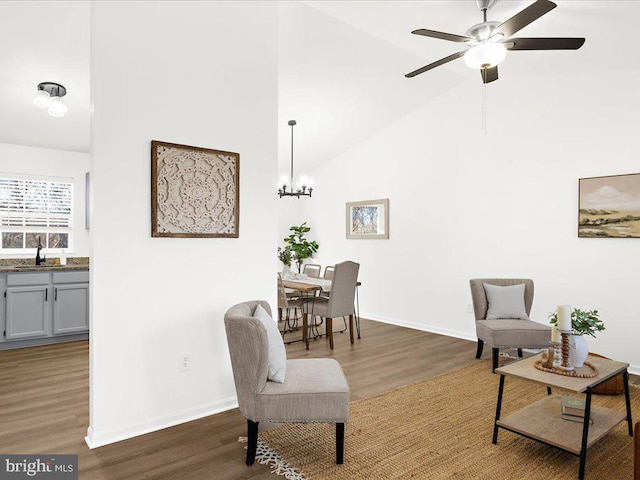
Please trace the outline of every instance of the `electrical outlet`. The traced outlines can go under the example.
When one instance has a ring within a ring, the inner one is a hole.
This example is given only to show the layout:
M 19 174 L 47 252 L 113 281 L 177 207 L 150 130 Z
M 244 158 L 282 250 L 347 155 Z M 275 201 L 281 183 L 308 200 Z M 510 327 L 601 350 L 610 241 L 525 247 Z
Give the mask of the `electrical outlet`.
M 469 302 L 467 305 L 467 313 L 473 313 L 472 306 L 471 302 L 470 304 Z
M 191 364 L 191 355 L 190 351 L 185 353 L 181 353 L 179 356 L 179 371 L 181 372 L 185 372 L 190 370 Z

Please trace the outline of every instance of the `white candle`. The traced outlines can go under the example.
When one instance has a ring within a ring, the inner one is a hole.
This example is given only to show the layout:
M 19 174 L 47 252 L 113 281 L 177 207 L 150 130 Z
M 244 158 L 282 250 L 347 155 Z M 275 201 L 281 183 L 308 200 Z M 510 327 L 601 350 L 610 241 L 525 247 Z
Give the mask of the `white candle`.
M 561 335 L 559 330 L 557 326 L 553 324 L 552 328 L 551 337 L 551 341 L 554 343 L 561 343 Z
M 568 331 L 572 330 L 571 311 L 571 305 L 561 305 L 557 307 L 557 316 L 558 320 L 557 324 L 559 331 Z

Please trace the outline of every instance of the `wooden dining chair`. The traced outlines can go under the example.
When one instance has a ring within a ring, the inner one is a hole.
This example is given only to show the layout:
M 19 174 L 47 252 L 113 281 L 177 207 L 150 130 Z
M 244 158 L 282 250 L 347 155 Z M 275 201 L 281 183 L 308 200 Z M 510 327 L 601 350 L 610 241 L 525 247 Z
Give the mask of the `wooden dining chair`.
M 305 264 L 303 268 L 303 273 L 309 276 L 309 277 L 320 278 L 320 274 L 322 269 L 321 265 L 317 264 Z
M 286 293 L 283 283 L 281 274 L 277 273 L 277 280 L 278 306 L 278 316 L 277 318 L 278 326 L 282 321 L 283 327 L 281 331 L 282 336 L 284 337 L 285 333 L 290 332 L 296 329 L 298 324 L 298 309 L 302 308 L 304 301 L 302 298 L 290 298 Z M 293 310 L 293 318 L 290 316 Z
M 334 349 L 333 332 L 333 318 L 345 317 L 349 316 L 350 343 L 354 344 L 354 318 L 355 314 L 354 301 L 359 269 L 359 264 L 351 261 L 346 261 L 341 263 L 336 264 L 334 274 L 331 285 L 331 294 L 328 298 L 324 297 L 317 297 L 314 302 L 305 304 L 304 309 L 305 313 L 311 318 L 320 317 L 326 319 L 326 334 L 329 340 L 331 349 Z

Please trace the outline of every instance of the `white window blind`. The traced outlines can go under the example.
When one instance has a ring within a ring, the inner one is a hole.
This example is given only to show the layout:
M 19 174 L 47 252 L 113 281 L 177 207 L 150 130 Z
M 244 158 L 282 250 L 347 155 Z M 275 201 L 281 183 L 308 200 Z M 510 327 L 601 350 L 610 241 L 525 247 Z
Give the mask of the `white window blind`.
M 40 240 L 44 248 L 68 248 L 69 235 L 72 225 L 73 187 L 72 183 L 32 179 L 0 177 L 0 228 L 2 232 L 2 250 L 13 249 L 35 248 L 33 244 L 36 237 Z

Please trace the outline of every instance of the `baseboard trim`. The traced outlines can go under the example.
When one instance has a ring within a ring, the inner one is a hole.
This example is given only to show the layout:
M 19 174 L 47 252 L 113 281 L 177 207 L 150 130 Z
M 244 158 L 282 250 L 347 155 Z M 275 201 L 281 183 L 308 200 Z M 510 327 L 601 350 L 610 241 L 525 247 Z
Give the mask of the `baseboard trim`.
M 448 329 L 437 326 L 407 321 L 389 317 L 362 312 L 360 317 L 384 323 L 400 326 L 413 329 L 447 336 L 476 342 L 477 338 L 475 334 L 456 330 Z
M 95 432 L 91 426 L 88 427 L 85 441 L 89 448 L 93 449 L 142 435 L 199 419 L 208 416 L 226 411 L 238 407 L 237 399 L 235 396 L 216 402 L 214 402 L 172 413 L 168 415 L 156 417 L 144 422 L 120 429 L 103 432 Z

